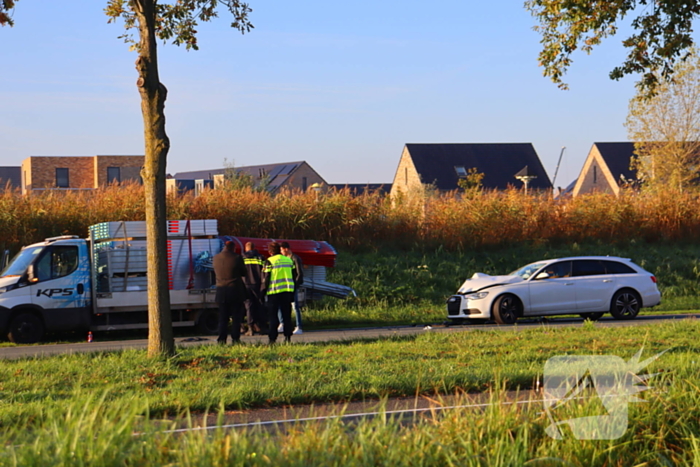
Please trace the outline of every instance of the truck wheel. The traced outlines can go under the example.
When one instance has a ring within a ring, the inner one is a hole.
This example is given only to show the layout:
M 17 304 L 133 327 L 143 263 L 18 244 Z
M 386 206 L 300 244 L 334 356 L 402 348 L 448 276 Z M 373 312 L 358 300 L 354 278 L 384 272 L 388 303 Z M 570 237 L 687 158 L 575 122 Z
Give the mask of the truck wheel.
M 511 294 L 506 294 L 497 298 L 492 307 L 492 315 L 497 324 L 514 324 L 522 313 L 522 306 L 518 298 Z
M 200 333 L 207 335 L 214 335 L 218 334 L 218 311 L 211 309 L 206 309 L 201 312 L 197 321 L 197 328 Z
M 12 320 L 9 329 L 8 338 L 11 342 L 21 344 L 29 344 L 39 342 L 42 338 L 44 334 L 44 327 L 42 321 L 34 314 L 25 312 L 18 315 Z

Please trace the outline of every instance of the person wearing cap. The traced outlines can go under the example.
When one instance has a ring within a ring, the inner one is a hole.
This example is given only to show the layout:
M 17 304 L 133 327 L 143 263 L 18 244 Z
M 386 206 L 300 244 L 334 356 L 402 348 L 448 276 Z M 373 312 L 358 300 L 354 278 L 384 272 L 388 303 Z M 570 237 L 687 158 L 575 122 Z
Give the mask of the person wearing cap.
M 234 251 L 235 246 L 233 242 L 227 240 L 222 251 L 213 257 L 213 266 L 216 279 L 216 293 L 215 300 L 219 307 L 219 335 L 217 340 L 218 344 L 225 344 L 227 339 L 229 320 L 234 319 L 231 331 L 232 343 L 240 343 L 240 330 L 243 313 L 243 303 L 247 296 L 246 290 L 243 278 L 246 274 L 246 270 L 242 256 Z
M 294 292 L 294 262 L 289 258 L 281 254 L 280 244 L 272 241 L 268 246 L 269 258 L 264 262 L 263 271 L 263 279 L 262 290 L 267 299 L 269 326 L 268 336 L 270 344 L 275 344 L 279 333 L 278 328 L 279 323 L 278 310 L 281 312 L 285 342 L 290 342 L 293 331 L 291 323 L 291 308 Z
M 248 295 L 244 303 L 246 311 L 246 315 L 248 326 L 248 335 L 252 335 L 255 333 L 261 333 L 261 327 L 264 320 L 263 311 L 263 297 L 261 293 L 262 275 L 262 271 L 264 259 L 257 250 L 254 243 L 249 241 L 244 246 L 245 250 L 243 257 L 247 273 L 243 278 L 244 283 L 247 289 Z
M 304 280 L 303 271 L 303 263 L 300 257 L 292 252 L 292 250 L 288 242 L 284 241 L 280 243 L 281 253 L 291 259 L 294 263 L 295 268 L 294 271 L 294 297 L 292 303 L 292 309 L 294 312 L 296 320 L 296 326 L 292 334 L 303 334 L 302 327 L 301 309 L 298 298 L 298 292 Z

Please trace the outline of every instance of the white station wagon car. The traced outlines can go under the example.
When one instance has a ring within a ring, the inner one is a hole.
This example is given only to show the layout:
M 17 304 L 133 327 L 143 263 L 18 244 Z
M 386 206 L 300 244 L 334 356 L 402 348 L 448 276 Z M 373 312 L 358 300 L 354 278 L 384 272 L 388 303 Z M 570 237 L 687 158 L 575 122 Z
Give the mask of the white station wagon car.
M 512 324 L 520 317 L 572 314 L 579 314 L 585 318 L 596 320 L 608 311 L 616 319 L 634 319 L 642 307 L 651 307 L 660 304 L 661 299 L 655 276 L 634 263 L 629 259 L 605 256 L 589 256 L 552 259 L 531 263 L 505 276 L 494 276 L 478 273 L 465 281 L 456 294 L 447 299 L 448 319 L 455 323 L 465 319 L 484 320 L 492 319 L 500 324 Z

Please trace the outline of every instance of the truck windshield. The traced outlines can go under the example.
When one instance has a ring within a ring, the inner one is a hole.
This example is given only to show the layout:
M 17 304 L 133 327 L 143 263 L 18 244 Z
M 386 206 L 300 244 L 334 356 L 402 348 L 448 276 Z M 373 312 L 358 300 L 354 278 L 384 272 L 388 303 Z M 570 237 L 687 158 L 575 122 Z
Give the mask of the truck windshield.
M 0 273 L 0 277 L 19 276 L 23 275 L 29 266 L 44 248 L 41 246 L 36 246 L 38 247 L 27 248 L 20 251 L 12 260 L 4 270 Z

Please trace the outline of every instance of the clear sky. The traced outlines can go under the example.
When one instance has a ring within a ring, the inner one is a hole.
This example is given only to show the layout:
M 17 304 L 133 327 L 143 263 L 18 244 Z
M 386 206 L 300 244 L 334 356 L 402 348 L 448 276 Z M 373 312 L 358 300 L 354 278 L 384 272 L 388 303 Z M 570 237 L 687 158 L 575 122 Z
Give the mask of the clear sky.
M 555 185 L 564 186 L 576 178 L 593 142 L 628 140 L 624 124 L 636 77 L 611 82 L 607 73 L 625 57 L 618 35 L 589 55 L 578 54 L 566 78 L 572 90 L 562 91 L 542 75 L 537 63 L 539 36 L 531 29 L 535 22 L 519 0 L 432 0 L 357 0 L 350 2 L 322 0 L 250 0 L 254 30 L 244 36 L 229 27 L 230 19 L 222 10 L 220 18 L 199 28 L 199 52 L 167 44 L 159 48 L 160 79 L 169 90 L 166 106 L 167 130 L 171 140 L 168 173 L 224 167 L 224 159 L 238 166 L 305 160 L 330 183 L 391 183 L 404 143 L 532 142 L 551 178 L 562 146 L 567 146 Z M 28 156 L 143 155 L 143 130 L 134 64 L 136 56 L 118 37 L 123 31 L 123 24 L 108 24 L 103 9 L 107 0 L 39 1 L 21 0 L 16 4 L 14 28 L 0 27 L 0 166 L 18 166 Z

